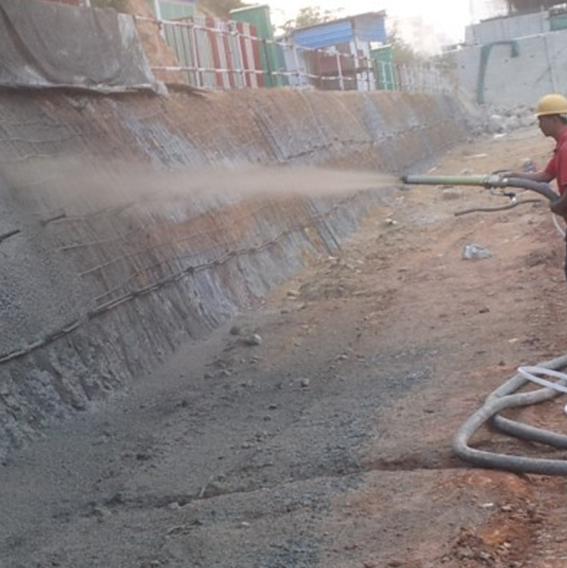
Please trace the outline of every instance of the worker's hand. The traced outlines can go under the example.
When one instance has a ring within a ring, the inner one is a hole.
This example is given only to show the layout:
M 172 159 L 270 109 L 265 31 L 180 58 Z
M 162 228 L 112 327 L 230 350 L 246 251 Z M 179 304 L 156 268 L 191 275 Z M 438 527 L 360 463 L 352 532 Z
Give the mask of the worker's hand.
M 490 174 L 492 178 L 492 176 L 500 182 L 508 178 L 513 177 L 514 172 L 510 170 L 501 169 L 495 171 Z
M 501 170 L 497 172 L 497 174 L 501 180 L 504 179 L 512 177 L 517 177 L 515 176 L 514 176 L 514 172 L 510 170 Z

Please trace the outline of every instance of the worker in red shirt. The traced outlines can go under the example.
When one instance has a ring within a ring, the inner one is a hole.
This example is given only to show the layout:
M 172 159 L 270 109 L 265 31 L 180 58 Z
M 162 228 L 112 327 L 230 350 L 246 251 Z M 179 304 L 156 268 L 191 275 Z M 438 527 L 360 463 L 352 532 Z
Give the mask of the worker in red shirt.
M 560 94 L 554 93 L 543 96 L 537 103 L 536 110 L 540 129 L 545 136 L 553 138 L 556 142 L 553 155 L 543 170 L 532 172 L 507 172 L 505 176 L 527 179 L 537 182 L 548 183 L 556 179 L 559 199 L 551 203 L 551 211 L 562 218 L 567 222 L 567 98 Z M 567 279 L 567 255 L 566 253 L 565 268 L 565 274 Z
M 527 179 L 538 182 L 550 183 L 555 178 L 560 198 L 551 204 L 551 211 L 567 220 L 567 98 L 559 94 L 547 94 L 538 101 L 536 109 L 540 129 L 545 136 L 553 138 L 556 142 L 553 155 L 543 170 L 532 172 L 506 172 L 506 176 Z

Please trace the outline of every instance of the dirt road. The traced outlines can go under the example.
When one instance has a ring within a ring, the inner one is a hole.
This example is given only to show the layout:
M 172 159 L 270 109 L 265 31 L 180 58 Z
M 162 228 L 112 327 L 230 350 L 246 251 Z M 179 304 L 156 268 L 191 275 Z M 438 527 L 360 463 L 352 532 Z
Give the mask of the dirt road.
M 567 343 L 567 291 L 562 272 L 564 246 L 544 200 L 505 211 L 454 215 L 469 208 L 506 205 L 507 200 L 490 196 L 481 188 L 404 188 L 375 211 L 338 256 L 308 270 L 205 341 L 189 345 L 152 377 L 141 377 L 128 394 L 45 434 L 46 438 L 12 457 L 0 469 L 0 565 L 4 568 L 60 567 L 71 568 L 379 568 L 498 567 L 563 568 L 567 562 L 565 486 L 564 479 L 476 469 L 454 457 L 450 444 L 455 431 L 481 403 L 486 395 L 514 374 L 517 367 L 564 354 Z M 485 173 L 501 167 L 519 167 L 528 156 L 541 164 L 550 151 L 551 144 L 535 129 L 457 147 L 438 164 L 436 173 Z M 475 446 L 525 455 L 552 455 L 548 449 L 512 440 L 487 429 L 475 437 Z M 558 400 L 520 412 L 523 420 L 560 431 L 565 429 L 564 401 Z M 473 242 L 489 249 L 490 258 L 463 261 L 463 248 Z

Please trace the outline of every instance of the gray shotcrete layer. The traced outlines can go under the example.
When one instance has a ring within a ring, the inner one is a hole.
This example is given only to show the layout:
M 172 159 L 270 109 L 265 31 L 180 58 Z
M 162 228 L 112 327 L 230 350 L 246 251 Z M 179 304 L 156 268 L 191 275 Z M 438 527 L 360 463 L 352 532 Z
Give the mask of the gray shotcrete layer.
M 468 134 L 470 117 L 453 97 L 395 93 L 333 93 L 266 89 L 205 95 L 178 91 L 166 97 L 138 94 L 107 97 L 61 91 L 0 91 L 0 319 L 0 456 L 21 445 L 52 421 L 67 417 L 116 392 L 135 387 L 135 378 L 155 367 L 186 340 L 206 337 L 209 331 L 299 271 L 308 262 L 336 252 L 367 212 L 396 188 L 373 187 L 338 195 L 270 195 L 270 176 L 263 178 L 266 191 L 232 193 L 229 172 L 251 166 L 315 166 L 399 173 L 429 162 Z M 216 174 L 203 167 L 224 165 L 224 185 L 209 187 Z

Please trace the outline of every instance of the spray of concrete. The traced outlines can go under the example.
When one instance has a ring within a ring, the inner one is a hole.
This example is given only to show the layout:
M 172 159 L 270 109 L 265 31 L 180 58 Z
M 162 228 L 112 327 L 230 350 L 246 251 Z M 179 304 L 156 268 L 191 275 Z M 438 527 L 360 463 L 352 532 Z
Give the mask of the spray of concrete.
M 177 167 L 157 170 L 145 164 L 86 161 L 71 159 L 59 159 L 6 168 L 4 174 L 11 186 L 17 189 L 20 200 L 26 200 L 28 210 L 63 207 L 78 214 L 134 202 L 164 210 L 170 206 L 177 207 L 184 201 L 190 206 L 198 204 L 202 207 L 217 206 L 253 198 L 286 199 L 294 196 L 315 197 L 346 195 L 355 192 L 396 186 L 397 176 L 371 171 L 353 171 L 316 167 L 299 167 L 240 165 L 235 166 Z

